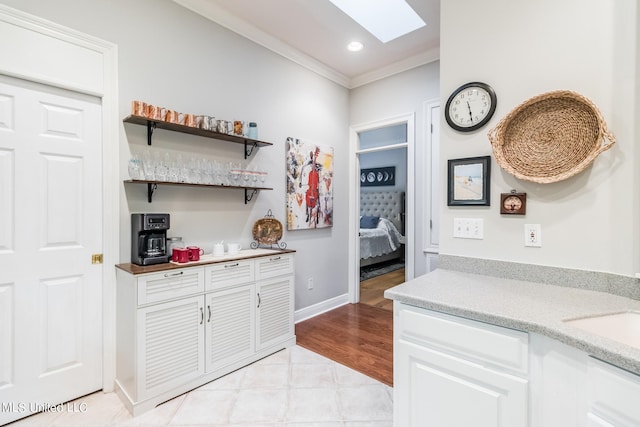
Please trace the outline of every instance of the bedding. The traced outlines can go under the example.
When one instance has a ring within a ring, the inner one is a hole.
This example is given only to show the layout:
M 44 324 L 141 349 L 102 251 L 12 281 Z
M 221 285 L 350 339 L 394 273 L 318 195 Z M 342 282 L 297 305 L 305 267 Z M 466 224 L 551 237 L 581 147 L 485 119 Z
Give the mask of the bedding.
M 404 257 L 404 225 L 405 195 L 403 191 L 381 191 L 361 190 L 360 195 L 360 218 L 369 217 L 381 218 L 374 224 L 370 224 L 373 228 L 360 227 L 360 267 L 367 266 Z
M 376 228 L 360 228 L 360 258 L 367 259 L 388 254 L 393 252 L 400 248 L 402 236 L 394 224 L 386 218 L 380 218 Z

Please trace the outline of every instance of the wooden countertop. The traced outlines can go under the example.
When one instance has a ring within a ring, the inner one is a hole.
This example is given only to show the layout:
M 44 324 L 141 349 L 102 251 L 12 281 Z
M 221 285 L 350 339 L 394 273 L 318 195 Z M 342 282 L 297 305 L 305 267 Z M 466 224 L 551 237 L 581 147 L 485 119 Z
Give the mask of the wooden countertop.
M 188 267 L 211 264 L 222 263 L 232 261 L 256 258 L 265 257 L 281 254 L 295 253 L 295 250 L 286 249 L 282 250 L 278 249 L 265 249 L 260 248 L 256 249 L 241 250 L 238 254 L 234 255 L 213 256 L 212 254 L 204 254 L 199 261 L 183 263 L 177 263 L 171 262 L 144 266 L 128 263 L 116 264 L 115 267 L 129 273 L 134 275 L 159 272 Z

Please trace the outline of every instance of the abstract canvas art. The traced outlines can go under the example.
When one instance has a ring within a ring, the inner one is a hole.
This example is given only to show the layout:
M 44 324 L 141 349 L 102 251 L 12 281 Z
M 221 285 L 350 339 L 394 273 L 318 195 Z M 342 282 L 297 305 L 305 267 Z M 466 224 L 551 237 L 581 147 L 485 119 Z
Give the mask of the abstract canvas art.
M 299 139 L 289 137 L 286 141 L 286 152 L 287 230 L 295 230 L 332 227 L 333 221 L 333 147 L 321 145 Z

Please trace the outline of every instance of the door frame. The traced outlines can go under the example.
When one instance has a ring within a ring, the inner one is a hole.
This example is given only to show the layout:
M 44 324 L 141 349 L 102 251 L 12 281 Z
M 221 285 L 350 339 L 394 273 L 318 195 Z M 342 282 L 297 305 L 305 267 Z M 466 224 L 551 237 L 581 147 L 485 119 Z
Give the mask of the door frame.
M 359 133 L 362 132 L 390 126 L 406 124 L 407 128 L 407 138 L 406 145 L 399 143 L 398 148 L 406 146 L 407 150 L 407 186 L 405 194 L 406 205 L 405 220 L 405 236 L 411 236 L 406 240 L 405 251 L 405 279 L 409 280 L 414 277 L 415 265 L 415 241 L 414 237 L 415 223 L 414 195 L 415 179 L 415 167 L 413 159 L 415 158 L 415 113 L 411 112 L 363 124 L 350 126 L 349 135 L 349 204 L 348 285 L 349 303 L 359 303 L 360 293 L 359 271 L 360 257 L 360 250 L 358 237 L 360 204 L 359 197 L 360 182 L 359 147 Z
M 102 281 L 102 311 L 103 391 L 108 392 L 114 390 L 116 351 L 115 342 L 115 322 L 116 312 L 115 285 L 116 279 L 114 265 L 118 263 L 119 209 L 119 140 L 118 81 L 117 46 L 111 43 L 7 6 L 0 4 L 0 34 L 11 37 L 0 37 L 0 49 L 3 53 L 0 63 L 0 74 L 94 96 L 101 98 L 102 116 L 102 199 L 103 207 L 102 240 L 103 258 Z M 32 61 L 23 54 L 25 49 L 33 49 L 35 54 L 47 52 L 50 58 L 57 53 L 70 61 L 59 61 L 54 65 Z

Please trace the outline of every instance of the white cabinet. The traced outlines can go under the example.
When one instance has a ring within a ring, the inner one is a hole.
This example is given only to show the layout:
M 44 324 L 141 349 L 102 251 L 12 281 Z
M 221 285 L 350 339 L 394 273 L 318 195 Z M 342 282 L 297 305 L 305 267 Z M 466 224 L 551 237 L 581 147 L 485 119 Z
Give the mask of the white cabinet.
M 472 425 L 479 427 L 511 427 L 526 426 L 528 422 L 528 337 L 525 333 L 443 314 L 395 302 L 394 312 L 396 328 L 394 334 L 394 426 L 426 426 L 468 427 Z
M 620 427 L 640 427 L 640 377 L 631 373 L 596 360 L 589 357 L 587 361 L 587 427 L 613 426 Z
M 530 334 L 531 342 L 531 362 L 536 375 L 532 377 L 531 389 L 532 403 L 532 427 L 567 426 L 608 427 L 640 427 L 640 377 L 636 375 L 593 358 L 583 351 L 538 334 Z
M 116 389 L 125 404 L 135 416 L 163 402 L 295 343 L 294 326 L 294 283 L 293 254 L 285 253 L 276 255 L 245 259 L 145 274 L 132 274 L 117 268 L 117 346 Z
M 256 298 L 254 284 L 248 284 L 206 294 L 206 371 L 210 372 L 233 363 L 237 360 L 251 356 L 255 351 L 255 302 Z
M 140 331 L 138 345 L 138 352 L 139 356 L 136 363 L 138 396 L 141 401 L 145 399 L 201 376 L 204 372 L 204 331 L 202 326 L 204 322 L 203 301 L 201 295 L 149 306 L 137 310 L 137 325 Z

